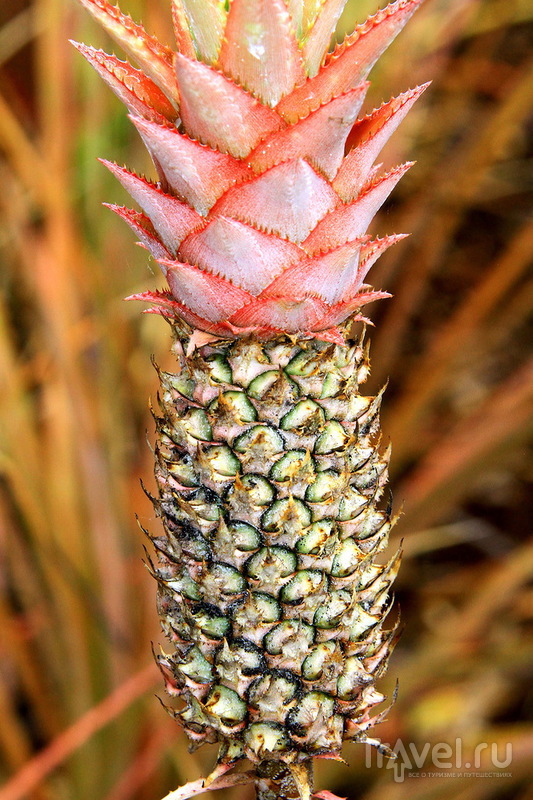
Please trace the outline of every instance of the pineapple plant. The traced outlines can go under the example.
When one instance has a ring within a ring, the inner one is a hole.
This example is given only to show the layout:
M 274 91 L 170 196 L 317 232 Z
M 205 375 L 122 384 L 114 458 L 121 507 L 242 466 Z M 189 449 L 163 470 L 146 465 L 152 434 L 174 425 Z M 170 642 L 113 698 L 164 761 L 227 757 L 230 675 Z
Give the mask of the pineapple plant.
M 159 175 L 155 183 L 111 162 L 106 165 L 142 210 L 113 206 L 161 267 L 168 288 L 134 295 L 170 323 L 176 364 L 174 373 L 159 372 L 161 388 L 154 414 L 156 424 L 155 473 L 159 496 L 152 498 L 163 529 L 150 535 L 157 555 L 150 564 L 158 585 L 158 609 L 169 644 L 157 657 L 169 695 L 176 698 L 171 711 L 185 731 L 193 748 L 207 742 L 221 745 L 212 783 L 244 758 L 252 763 L 258 799 L 311 797 L 314 758 L 339 758 L 344 741 L 379 743 L 367 733 L 382 715 L 372 709 L 384 699 L 374 684 L 385 668 L 396 632 L 385 625 L 400 554 L 380 563 L 395 516 L 384 498 L 389 450 L 380 446 L 379 415 L 382 392 L 371 398 L 359 392 L 369 369 L 368 346 L 350 333 L 364 306 L 389 294 L 369 287 L 365 278 L 378 257 L 404 235 L 372 239 L 366 232 L 371 220 L 411 163 L 386 171 L 374 164 L 382 148 L 426 86 L 412 88 L 362 117 L 368 72 L 422 1 L 397 0 L 360 25 L 332 50 L 329 44 L 345 0 L 171 0 L 177 50 L 163 45 L 106 0 L 80 0 L 138 66 L 85 45 L 75 45 L 125 104 Z

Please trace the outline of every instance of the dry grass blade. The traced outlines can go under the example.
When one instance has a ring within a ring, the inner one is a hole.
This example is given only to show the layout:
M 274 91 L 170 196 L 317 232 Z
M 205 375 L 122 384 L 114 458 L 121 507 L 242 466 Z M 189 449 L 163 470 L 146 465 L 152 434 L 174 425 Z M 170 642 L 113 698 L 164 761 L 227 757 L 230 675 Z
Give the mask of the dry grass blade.
M 489 459 L 502 458 L 506 448 L 529 440 L 533 431 L 531 412 L 533 397 L 533 358 L 501 387 L 474 413 L 458 423 L 456 428 L 449 431 L 443 441 L 434 446 L 400 490 L 409 508 L 409 518 L 416 521 L 417 526 L 427 526 L 440 516 L 447 505 L 462 498 L 483 465 L 487 465 Z
M 50 743 L 48 747 L 27 763 L 0 791 L 0 800 L 20 800 L 38 787 L 48 774 L 60 765 L 98 731 L 122 713 L 137 699 L 155 685 L 158 675 L 154 665 L 151 665 L 126 681 L 103 701 L 91 709 L 81 718 Z
M 477 284 L 457 310 L 436 333 L 434 339 L 407 377 L 399 398 L 388 412 L 391 420 L 389 426 L 390 435 L 395 444 L 395 456 L 397 466 L 417 448 L 415 433 L 417 426 L 424 422 L 420 415 L 427 412 L 432 401 L 442 389 L 455 360 L 469 345 L 470 340 L 480 326 L 485 324 L 504 302 L 513 286 L 529 268 L 533 245 L 533 224 L 528 223 L 512 237 L 506 250 L 489 269 L 486 277 Z

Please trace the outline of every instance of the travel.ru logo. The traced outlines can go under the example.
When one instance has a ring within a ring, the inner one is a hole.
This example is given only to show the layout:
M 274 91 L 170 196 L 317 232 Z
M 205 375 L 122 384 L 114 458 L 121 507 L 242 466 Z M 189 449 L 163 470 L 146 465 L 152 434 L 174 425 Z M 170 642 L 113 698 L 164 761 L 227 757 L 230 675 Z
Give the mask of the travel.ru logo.
M 454 744 L 443 742 L 418 744 L 413 742 L 405 743 L 399 738 L 392 747 L 384 746 L 375 739 L 374 746 L 366 745 L 365 766 L 370 768 L 374 765 L 393 771 L 394 782 L 402 782 L 407 778 L 429 778 L 484 777 L 499 778 L 510 777 L 512 773 L 502 771 L 512 763 L 512 743 L 481 742 L 473 748 L 468 748 L 468 757 L 463 752 L 463 742 L 461 738 L 456 738 Z

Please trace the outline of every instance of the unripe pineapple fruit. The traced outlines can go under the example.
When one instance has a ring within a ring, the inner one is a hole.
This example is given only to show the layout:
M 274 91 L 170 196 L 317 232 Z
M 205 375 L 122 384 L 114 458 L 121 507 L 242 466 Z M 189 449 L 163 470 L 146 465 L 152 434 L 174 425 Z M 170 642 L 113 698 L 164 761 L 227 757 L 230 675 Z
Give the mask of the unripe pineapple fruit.
M 337 757 L 345 740 L 364 742 L 373 723 L 372 708 L 383 699 L 374 684 L 386 665 L 393 634 L 383 629 L 399 557 L 379 563 L 393 520 L 383 498 L 388 458 L 378 442 L 380 397 L 366 397 L 358 391 L 368 372 L 368 356 L 362 340 L 350 340 L 350 329 L 365 304 L 388 295 L 364 283 L 370 267 L 401 235 L 372 240 L 366 233 L 368 225 L 409 164 L 385 172 L 374 166 L 378 153 L 426 86 L 405 92 L 366 116 L 359 116 L 372 66 L 422 0 L 398 0 L 374 15 L 330 52 L 330 39 L 345 0 L 171 0 L 178 52 L 163 45 L 104 0 L 80 0 L 140 67 L 80 44 L 79 49 L 125 103 L 159 173 L 155 184 L 115 164 L 106 164 L 143 211 L 113 206 L 161 266 L 169 288 L 137 295 L 171 323 L 177 371 L 163 374 L 157 411 L 156 478 L 160 495 L 153 500 L 164 531 L 152 536 L 157 554 L 153 570 L 159 586 L 159 612 L 171 648 L 157 657 L 169 693 L 179 698 L 172 711 L 194 745 L 218 741 L 221 770 L 245 757 L 256 766 L 258 798 L 311 796 L 313 757 Z

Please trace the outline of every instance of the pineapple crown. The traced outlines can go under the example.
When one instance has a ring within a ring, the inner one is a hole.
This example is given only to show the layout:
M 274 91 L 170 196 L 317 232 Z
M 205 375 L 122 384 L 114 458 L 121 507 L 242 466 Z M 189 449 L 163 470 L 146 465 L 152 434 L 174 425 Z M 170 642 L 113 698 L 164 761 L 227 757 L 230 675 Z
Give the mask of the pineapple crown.
M 266 339 L 281 333 L 345 343 L 339 325 L 348 320 L 366 320 L 358 311 L 367 303 L 390 295 L 365 284 L 366 275 L 379 256 L 405 235 L 399 234 L 373 240 L 365 234 L 373 217 L 411 163 L 406 163 L 384 174 L 374 163 L 381 149 L 428 84 L 400 94 L 366 116 L 358 118 L 368 86 L 366 75 L 423 0 L 397 0 L 359 26 L 330 52 L 330 40 L 346 0 L 184 0 L 171 0 L 177 51 L 168 48 L 105 0 L 80 0 L 86 8 L 141 68 L 85 45 L 74 43 L 127 107 L 132 121 L 152 156 L 160 181 L 153 183 L 120 166 L 103 161 L 143 211 L 110 206 L 131 228 L 157 261 L 166 277 L 169 290 L 132 296 L 153 303 L 149 311 L 183 321 L 194 330 L 194 343 L 251 335 Z

